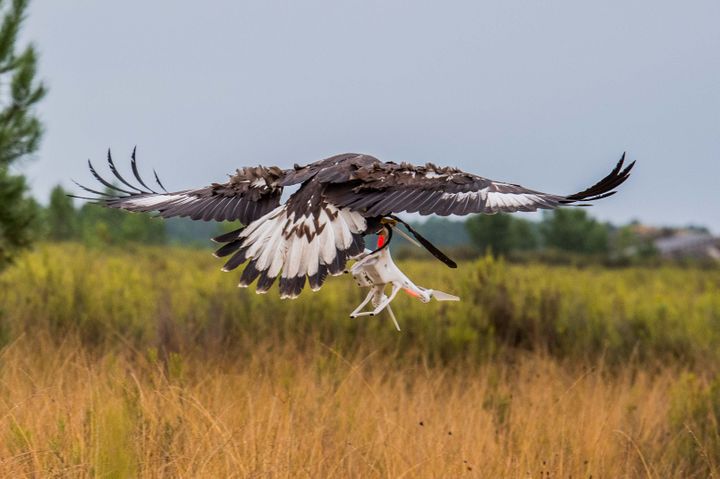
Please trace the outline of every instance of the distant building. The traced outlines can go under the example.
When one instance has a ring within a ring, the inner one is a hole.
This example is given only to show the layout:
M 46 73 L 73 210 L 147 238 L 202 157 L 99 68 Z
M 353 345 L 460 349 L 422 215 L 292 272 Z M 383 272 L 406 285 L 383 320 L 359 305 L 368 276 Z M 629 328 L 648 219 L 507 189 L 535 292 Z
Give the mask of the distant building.
M 720 238 L 712 236 L 710 233 L 693 230 L 678 230 L 671 236 L 666 236 L 655 239 L 653 244 L 663 258 L 674 259 L 689 258 L 720 261 Z

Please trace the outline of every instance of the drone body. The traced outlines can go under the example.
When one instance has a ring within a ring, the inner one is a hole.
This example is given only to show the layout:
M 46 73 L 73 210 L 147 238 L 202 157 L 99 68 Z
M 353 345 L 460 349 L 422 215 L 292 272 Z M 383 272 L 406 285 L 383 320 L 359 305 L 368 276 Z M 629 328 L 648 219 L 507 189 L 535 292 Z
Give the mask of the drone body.
M 433 298 L 439 301 L 460 301 L 459 297 L 438 291 L 421 287 L 413 283 L 397 266 L 392 259 L 388 245 L 384 238 L 391 236 L 391 229 L 380 235 L 379 248 L 372 252 L 368 250 L 359 257 L 349 271 L 353 276 L 358 286 L 371 288 L 367 296 L 355 310 L 350 314 L 351 319 L 363 316 L 376 316 L 386 308 L 399 332 L 400 328 L 390 305 L 400 290 L 404 290 L 410 295 L 419 299 L 424 303 L 428 303 Z M 370 311 L 361 312 L 369 302 L 374 308 Z M 389 297 L 385 293 L 387 286 L 391 286 L 391 291 Z
M 610 174 L 589 188 L 571 195 L 547 194 L 510 183 L 495 181 L 449 167 L 439 167 L 432 164 L 417 166 L 406 163 L 383 162 L 369 155 L 350 153 L 335 156 L 306 165 L 287 169 L 260 166 L 239 168 L 225 183 L 214 183 L 206 187 L 167 192 L 155 173 L 155 181 L 162 191 L 157 191 L 148 186 L 139 173 L 133 150 L 131 169 L 136 183 L 129 182 L 117 169 L 108 151 L 108 166 L 114 177 L 113 181 L 104 180 L 89 161 L 90 172 L 107 190 L 101 191 L 77 185 L 96 197 L 86 198 L 108 207 L 140 212 L 154 212 L 163 218 L 182 217 L 207 221 L 240 221 L 242 227 L 213 239 L 224 244 L 216 252 L 217 257 L 229 257 L 222 270 L 229 271 L 245 264 L 238 286 L 246 287 L 257 280 L 257 293 L 266 293 L 277 280 L 282 298 L 296 298 L 307 283 L 314 292 L 321 287 L 328 275 L 342 275 L 347 263 L 365 252 L 364 236 L 378 233 L 388 221 L 402 222 L 425 248 L 452 268 L 457 265 L 394 214 L 403 212 L 438 215 L 532 211 L 597 200 L 612 195 L 614 189 L 627 179 L 634 162 L 624 167 L 624 155 Z M 285 203 L 281 204 L 283 187 L 301 185 Z M 421 288 L 416 288 L 421 297 L 426 297 Z

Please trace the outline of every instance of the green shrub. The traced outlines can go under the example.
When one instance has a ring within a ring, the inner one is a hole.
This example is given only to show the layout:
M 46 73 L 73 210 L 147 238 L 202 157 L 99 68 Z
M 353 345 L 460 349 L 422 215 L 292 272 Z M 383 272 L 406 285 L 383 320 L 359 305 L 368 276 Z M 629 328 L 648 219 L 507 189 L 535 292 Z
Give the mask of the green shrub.
M 305 348 L 330 347 L 349 352 L 362 346 L 409 359 L 421 357 L 432 362 L 475 361 L 509 350 L 541 350 L 559 358 L 588 359 L 603 357 L 614 363 L 629 361 L 678 361 L 688 364 L 716 365 L 720 351 L 720 271 L 670 267 L 613 269 L 539 265 L 514 265 L 487 257 L 451 270 L 436 261 L 403 261 L 400 267 L 419 284 L 460 295 L 462 302 L 424 304 L 403 294 L 393 304 L 403 331 L 397 334 L 386 314 L 372 318 L 350 319 L 348 315 L 365 295 L 348 276 L 330 278 L 320 292 L 305 291 L 297 301 L 280 301 L 275 290 L 264 296 L 236 287 L 239 273 L 220 273 L 221 262 L 205 251 L 175 247 L 87 248 L 72 244 L 46 245 L 20 258 L 17 265 L 0 275 L 0 302 L 4 311 L 2 328 L 5 342 L 25 332 L 49 330 L 59 337 L 66 331 L 77 331 L 88 345 L 111 345 L 122 341 L 143 350 L 154 346 L 164 354 L 185 350 L 236 346 L 235 352 L 264 340 L 277 340 Z

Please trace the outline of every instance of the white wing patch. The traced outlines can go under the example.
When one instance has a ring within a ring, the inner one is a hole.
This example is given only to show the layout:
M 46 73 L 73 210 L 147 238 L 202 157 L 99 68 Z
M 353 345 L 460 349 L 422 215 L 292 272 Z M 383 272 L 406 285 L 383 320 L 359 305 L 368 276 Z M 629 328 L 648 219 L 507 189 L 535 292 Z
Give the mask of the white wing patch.
M 534 210 L 543 205 L 543 200 L 538 193 L 525 192 L 527 193 L 489 191 L 489 188 L 484 188 L 477 191 L 462 192 L 456 193 L 444 193 L 440 199 L 444 201 L 451 201 L 456 205 L 455 209 L 462 212 L 477 211 L 484 211 L 487 213 L 494 213 L 500 211 L 504 211 L 511 212 L 521 210 Z
M 364 232 L 367 226 L 365 218 L 361 214 L 327 204 L 321 209 L 317 218 L 310 214 L 296 217 L 294 213 L 289 213 L 284 205 L 277 208 L 252 223 L 240 233 L 239 238 L 243 240 L 242 248 L 249 265 L 261 274 L 273 279 L 280 276 L 281 280 L 281 297 L 296 297 L 300 292 L 296 287 L 284 288 L 282 284 L 288 284 L 302 280 L 301 289 L 306 277 L 310 277 L 312 290 L 318 290 L 322 282 L 313 283 L 313 278 L 322 270 L 333 275 L 342 274 L 347 253 L 354 245 L 354 235 L 359 235 Z M 251 281 L 241 281 L 239 287 L 248 287 Z M 258 292 L 263 293 L 267 291 L 258 284 Z
M 514 208 L 530 206 L 537 203 L 539 199 L 536 194 L 522 193 L 521 194 L 515 193 L 488 192 L 486 204 L 488 208 L 505 208 L 512 209 Z
M 143 196 L 135 198 L 132 198 L 125 200 L 123 206 L 131 207 L 148 208 L 174 201 L 179 201 L 183 200 L 186 202 L 190 202 L 198 198 L 182 194 L 153 194 L 151 195 Z
M 443 193 L 441 200 L 448 200 L 452 199 L 459 202 L 464 201 L 477 201 L 481 199 L 484 200 L 487 198 L 488 192 L 487 188 L 476 191 L 465 192 L 455 193 Z
M 428 171 L 424 173 L 424 177 L 428 179 L 432 179 L 439 178 L 447 176 L 447 175 L 442 174 L 438 174 L 437 172 L 432 171 Z

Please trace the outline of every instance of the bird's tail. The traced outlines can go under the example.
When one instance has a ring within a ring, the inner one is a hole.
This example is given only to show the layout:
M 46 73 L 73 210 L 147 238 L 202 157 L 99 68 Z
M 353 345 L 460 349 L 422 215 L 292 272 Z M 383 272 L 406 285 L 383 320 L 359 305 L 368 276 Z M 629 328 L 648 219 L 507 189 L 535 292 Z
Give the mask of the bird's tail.
M 281 298 L 294 298 L 298 296 L 308 281 L 312 290 L 319 290 L 327 276 L 340 274 L 344 271 L 346 262 L 364 251 L 363 233 L 367 226 L 364 217 L 347 209 L 340 209 L 325 203 L 318 212 L 299 215 L 289 211 L 286 205 L 280 206 L 245 227 L 215 238 L 216 241 L 227 243 L 216 251 L 215 255 L 219 257 L 231 256 L 224 266 L 222 271 L 230 271 L 247 262 L 240 279 L 239 287 L 247 287 L 257 279 L 257 293 L 266 293 L 278 277 Z

